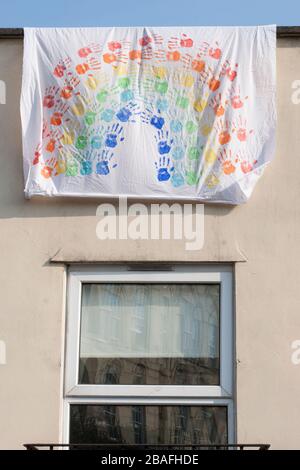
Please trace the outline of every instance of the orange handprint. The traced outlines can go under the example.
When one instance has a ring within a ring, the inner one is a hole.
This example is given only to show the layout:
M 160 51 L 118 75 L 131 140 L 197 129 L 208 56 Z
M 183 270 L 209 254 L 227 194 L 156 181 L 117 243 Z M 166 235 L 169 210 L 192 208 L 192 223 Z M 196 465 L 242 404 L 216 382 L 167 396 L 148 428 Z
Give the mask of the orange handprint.
M 166 54 L 166 58 L 169 62 L 170 61 L 176 62 L 180 60 L 181 55 L 179 51 L 175 50 L 176 51 L 168 51 Z
M 213 110 L 215 115 L 218 117 L 222 116 L 225 112 L 225 108 L 227 103 L 227 101 L 222 100 L 222 96 L 220 92 L 218 95 L 213 98 L 212 99 L 209 105 Z
M 229 175 L 235 172 L 236 168 L 235 164 L 233 164 L 238 162 L 238 158 L 234 156 L 231 150 L 228 150 L 224 149 L 219 152 L 219 154 L 218 159 L 221 164 L 222 168 L 224 174 Z
M 68 105 L 61 102 L 59 102 L 55 107 L 55 111 L 52 115 L 50 119 L 50 123 L 55 126 L 59 126 L 62 124 L 62 120 L 65 113 L 68 111 L 69 107 Z
M 230 132 L 231 128 L 230 123 L 227 121 L 223 122 L 218 122 L 216 126 L 215 127 L 216 132 L 217 130 L 218 136 L 218 140 L 220 144 L 221 145 L 225 145 L 230 142 L 231 138 Z

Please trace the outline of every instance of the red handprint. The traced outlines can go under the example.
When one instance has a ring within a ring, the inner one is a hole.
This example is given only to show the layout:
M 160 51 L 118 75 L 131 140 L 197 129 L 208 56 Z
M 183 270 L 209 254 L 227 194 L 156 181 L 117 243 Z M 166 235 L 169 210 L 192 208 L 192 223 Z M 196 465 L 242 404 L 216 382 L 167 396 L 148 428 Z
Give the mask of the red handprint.
M 229 80 L 233 82 L 235 79 L 237 75 L 237 70 L 230 67 L 229 66 L 226 70 L 226 74 L 229 79 Z M 238 64 L 235 64 L 236 69 L 238 66 Z
M 53 74 L 58 78 L 62 78 L 64 75 L 65 71 L 69 68 L 71 64 L 71 60 L 69 56 L 65 59 L 60 61 L 54 69 Z
M 34 158 L 32 162 L 33 165 L 35 165 L 39 163 L 39 160 L 41 156 L 42 144 L 38 144 L 35 150 L 34 154 Z
M 45 91 L 45 95 L 43 99 L 43 106 L 50 109 L 51 108 L 55 105 L 55 102 L 57 98 L 57 94 L 59 90 L 59 88 L 55 86 L 49 86 L 51 87 L 47 87 Z
M 182 36 L 181 40 L 180 41 L 180 46 L 183 47 L 189 48 L 193 47 L 193 40 L 187 36 L 187 35 L 183 33 Z
M 238 139 L 241 142 L 245 142 L 247 139 L 249 135 L 253 133 L 253 129 L 249 131 L 247 128 L 247 121 L 240 116 L 239 117 L 233 124 L 233 131 L 235 131 Z
M 114 41 L 112 41 L 108 43 L 108 49 L 113 52 L 117 50 L 122 48 L 122 46 L 120 42 Z
M 216 47 L 210 47 L 208 53 L 211 58 L 218 60 L 221 58 L 222 52 L 219 46 L 218 42 L 215 43 Z
M 252 171 L 257 162 L 257 160 L 253 158 L 253 157 L 250 152 L 241 152 L 238 156 L 238 161 L 240 162 L 240 166 L 241 170 L 244 174 L 246 174 Z
M 139 39 L 139 44 L 143 47 L 147 46 L 148 45 L 152 42 L 152 38 L 150 36 L 146 35 L 143 36 L 143 37 Z
M 91 44 L 78 50 L 78 55 L 83 58 L 85 58 L 89 56 L 90 54 L 95 53 L 100 53 L 102 50 L 102 45 L 92 43 L 94 44 Z
M 238 109 L 244 106 L 244 101 L 248 99 L 248 96 L 247 96 L 242 99 L 241 98 L 240 93 L 240 89 L 239 87 L 237 88 L 232 87 L 229 91 L 228 93 L 229 97 L 229 101 L 233 109 Z

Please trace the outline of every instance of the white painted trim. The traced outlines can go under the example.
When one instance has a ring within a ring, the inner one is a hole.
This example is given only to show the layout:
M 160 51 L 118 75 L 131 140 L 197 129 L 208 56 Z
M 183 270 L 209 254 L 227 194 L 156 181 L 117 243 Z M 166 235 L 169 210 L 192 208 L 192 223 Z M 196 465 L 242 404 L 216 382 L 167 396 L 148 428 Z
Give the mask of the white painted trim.
M 59 441 L 62 442 L 64 431 L 64 424 L 65 420 L 64 415 L 64 409 L 65 405 L 64 398 L 64 389 L 65 363 L 66 327 L 66 312 L 67 290 L 67 284 L 68 280 L 67 273 L 67 267 L 63 265 L 62 288 L 62 298 L 63 296 L 62 305 L 61 328 L 61 338 L 60 373 L 60 396 L 59 419 Z
M 68 304 L 67 333 L 67 344 L 65 382 L 65 396 L 101 396 L 178 396 L 205 397 L 209 396 L 218 397 L 228 397 L 232 395 L 233 358 L 233 338 L 232 331 L 233 327 L 232 314 L 232 273 L 229 267 L 217 266 L 190 266 L 186 267 L 182 266 L 174 267 L 172 271 L 130 271 L 124 266 L 107 266 L 99 268 L 95 267 L 70 268 L 69 275 Z M 221 289 L 220 315 L 221 319 L 220 370 L 221 386 L 196 386 L 118 385 L 78 385 L 78 378 L 80 331 L 81 283 L 93 283 L 97 282 L 108 283 L 115 282 L 138 283 L 146 282 L 191 283 L 220 283 Z

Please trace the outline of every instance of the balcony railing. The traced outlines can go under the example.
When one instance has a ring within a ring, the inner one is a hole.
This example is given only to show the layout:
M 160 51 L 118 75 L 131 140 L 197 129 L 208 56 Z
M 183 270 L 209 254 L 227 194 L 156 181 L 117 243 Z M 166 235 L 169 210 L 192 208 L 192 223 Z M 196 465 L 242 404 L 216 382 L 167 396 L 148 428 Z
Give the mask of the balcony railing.
M 91 450 L 104 451 L 113 450 L 117 451 L 132 450 L 174 450 L 172 451 L 191 450 L 193 451 L 198 450 L 260 450 L 262 451 L 269 450 L 271 444 L 235 444 L 205 445 L 207 444 L 199 445 L 173 445 L 168 444 L 158 445 L 137 444 L 133 445 L 125 444 L 70 444 L 48 443 L 39 444 L 37 443 L 32 443 L 30 444 L 23 444 L 26 450 L 34 451 L 39 450 Z

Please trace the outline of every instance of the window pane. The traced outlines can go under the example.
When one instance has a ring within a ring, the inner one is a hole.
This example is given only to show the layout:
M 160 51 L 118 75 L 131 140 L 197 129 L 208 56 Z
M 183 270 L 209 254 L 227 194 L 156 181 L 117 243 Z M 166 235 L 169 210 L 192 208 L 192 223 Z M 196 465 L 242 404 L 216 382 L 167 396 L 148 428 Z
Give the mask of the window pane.
M 219 284 L 82 284 L 82 307 L 80 353 L 79 384 L 106 384 L 215 385 L 219 384 L 219 307 L 220 297 Z
M 190 406 L 118 405 L 71 405 L 70 416 L 70 443 L 137 444 L 203 445 L 214 444 L 227 444 L 227 408 L 223 406 Z

